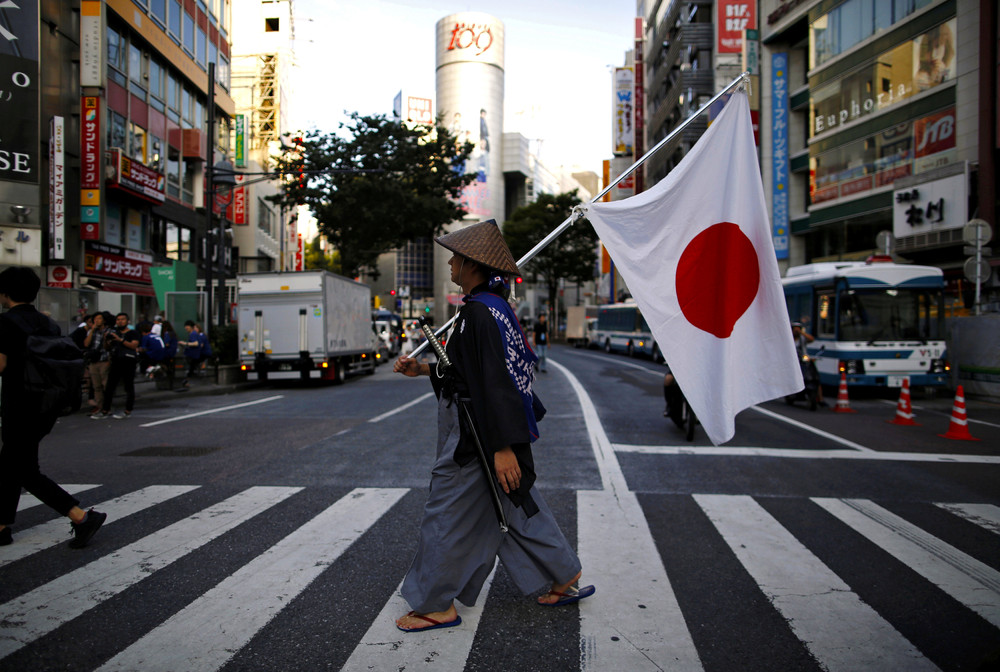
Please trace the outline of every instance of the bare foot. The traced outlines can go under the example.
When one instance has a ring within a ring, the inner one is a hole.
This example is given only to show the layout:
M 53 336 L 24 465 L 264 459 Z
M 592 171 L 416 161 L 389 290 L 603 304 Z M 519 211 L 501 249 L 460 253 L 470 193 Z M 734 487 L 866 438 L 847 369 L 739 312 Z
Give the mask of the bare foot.
M 403 630 L 411 630 L 424 628 L 432 624 L 416 615 L 407 614 L 401 617 L 396 620 L 396 625 Z M 440 612 L 431 612 L 419 615 L 441 623 L 447 623 L 456 620 L 458 615 L 455 607 L 453 603 L 447 610 Z
M 571 580 L 563 584 L 554 584 L 548 593 L 537 598 L 538 604 L 553 604 L 559 600 L 561 596 L 555 593 L 565 593 L 569 587 L 575 584 L 581 578 L 582 572 L 578 572 Z

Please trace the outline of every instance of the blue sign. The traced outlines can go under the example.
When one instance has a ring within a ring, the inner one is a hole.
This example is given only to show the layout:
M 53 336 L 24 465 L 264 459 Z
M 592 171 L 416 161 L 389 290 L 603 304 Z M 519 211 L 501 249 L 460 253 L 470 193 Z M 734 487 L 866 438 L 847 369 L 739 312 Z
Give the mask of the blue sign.
M 789 111 L 788 102 L 788 60 L 787 53 L 773 53 L 771 66 L 772 80 L 772 121 L 771 125 L 772 149 L 772 236 L 777 259 L 788 259 L 789 250 L 789 173 L 788 128 Z

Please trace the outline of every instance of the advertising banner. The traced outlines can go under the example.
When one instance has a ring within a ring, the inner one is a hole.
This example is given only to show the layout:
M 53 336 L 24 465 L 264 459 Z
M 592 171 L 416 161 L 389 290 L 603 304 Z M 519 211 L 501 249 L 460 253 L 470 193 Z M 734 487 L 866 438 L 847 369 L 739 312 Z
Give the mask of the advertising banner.
M 102 66 L 102 57 L 104 53 L 104 34 L 101 15 L 103 2 L 99 0 L 82 0 L 80 9 L 81 13 L 80 24 L 80 86 L 85 87 L 104 87 L 104 76 L 105 70 Z
M 123 280 L 151 284 L 150 268 L 153 260 L 152 256 L 132 250 L 109 244 L 87 241 L 84 248 L 84 262 L 83 273 L 93 276 L 117 280 Z
M 966 170 L 953 175 L 909 187 L 893 190 L 893 235 L 899 238 L 940 230 L 962 228 L 968 221 L 968 188 L 969 180 L 966 165 Z
M 242 114 L 236 114 L 234 124 L 235 135 L 234 158 L 235 167 L 242 168 L 246 168 L 246 117 Z
M 99 190 L 101 178 L 101 128 L 99 98 L 95 96 L 83 96 L 82 101 L 81 132 L 81 190 Z
M 634 80 L 632 68 L 620 67 L 615 69 L 613 87 L 613 111 L 612 120 L 613 126 L 612 135 L 614 139 L 613 150 L 614 155 L 619 156 L 633 155 L 634 130 L 633 126 L 634 116 L 633 110 L 634 98 Z
M 789 223 L 789 186 L 788 123 L 789 117 L 787 53 L 777 52 L 772 54 L 771 72 L 772 112 L 771 128 L 772 132 L 772 209 L 773 240 L 777 260 L 788 259 L 789 249 L 788 227 Z
M 63 260 L 65 255 L 65 126 L 63 117 L 54 116 L 50 122 L 49 159 L 49 256 L 50 260 Z
M 302 233 L 297 234 L 297 248 L 295 254 L 295 270 L 300 271 L 304 270 L 304 245 Z
M 147 200 L 159 203 L 165 202 L 165 176 L 158 172 L 124 155 L 118 147 L 110 149 L 111 166 L 115 169 L 109 182 L 113 186 L 124 189 Z
M 718 0 L 717 5 L 718 13 L 717 18 L 718 36 L 717 53 L 728 53 L 741 54 L 743 47 L 743 34 L 745 30 L 757 28 L 756 16 L 757 8 L 757 0 Z
M 914 121 L 914 174 L 922 173 L 942 166 L 954 161 L 956 148 L 956 129 L 955 108 L 951 107 L 945 110 L 921 118 Z
M 84 206 L 81 206 L 81 240 L 100 240 L 100 211 L 98 206 Z
M 23 2 L 0 2 L 3 13 L 4 21 L 0 26 L 0 133 L 0 180 L 37 184 L 39 180 L 40 145 L 39 136 L 39 122 L 40 114 L 38 81 L 39 77 L 38 38 L 39 20 L 37 0 L 27 0 Z
M 244 175 L 236 175 L 237 186 L 234 190 L 233 201 L 229 208 L 228 215 L 229 219 L 237 225 L 248 225 L 246 205 L 246 187 L 241 186 L 245 179 Z

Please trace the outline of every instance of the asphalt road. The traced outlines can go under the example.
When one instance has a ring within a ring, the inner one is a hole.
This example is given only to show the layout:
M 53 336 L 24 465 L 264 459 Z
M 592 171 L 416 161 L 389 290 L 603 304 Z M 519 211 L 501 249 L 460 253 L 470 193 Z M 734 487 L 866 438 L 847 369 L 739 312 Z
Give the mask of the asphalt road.
M 700 430 L 690 444 L 663 414 L 662 366 L 600 352 L 551 347 L 549 372 L 539 374 L 535 387 L 548 409 L 534 450 L 540 488 L 584 564 L 584 582 L 597 585 L 597 595 L 575 606 L 545 610 L 518 593 L 499 565 L 475 607 L 459 606 L 463 626 L 419 634 L 399 633 L 392 620 L 408 609 L 396 592 L 412 557 L 434 451 L 436 406 L 426 379 L 395 377 L 388 366 L 339 386 L 296 385 L 251 386 L 227 395 L 141 394 L 131 419 L 92 421 L 82 415 L 62 419 L 41 449 L 43 471 L 77 491 L 83 505 L 109 511 L 109 521 L 86 550 L 67 549 L 69 525 L 24 497 L 11 546 L 0 548 L 0 670 L 280 670 L 297 669 L 640 670 L 969 670 L 1000 648 L 1000 405 L 972 399 L 967 404 L 973 442 L 946 440 L 952 398 L 914 398 L 917 427 L 893 426 L 894 394 L 851 396 L 852 415 L 771 402 L 738 415 L 734 440 L 715 448 Z

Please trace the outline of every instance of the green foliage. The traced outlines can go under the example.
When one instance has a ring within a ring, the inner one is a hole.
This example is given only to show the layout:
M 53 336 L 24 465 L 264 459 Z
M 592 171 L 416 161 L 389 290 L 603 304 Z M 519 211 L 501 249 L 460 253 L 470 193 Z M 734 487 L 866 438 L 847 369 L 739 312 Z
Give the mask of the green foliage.
M 579 283 L 593 280 L 597 259 L 598 236 L 587 219 L 580 219 L 554 240 L 520 270 L 533 281 L 540 281 L 546 286 L 550 309 L 555 311 L 560 279 L 564 279 Z M 581 202 L 575 191 L 556 195 L 541 194 L 535 202 L 517 209 L 503 227 L 504 236 L 515 258 L 519 259 L 569 217 L 573 207 Z
M 214 358 L 217 358 L 219 364 L 233 364 L 238 363 L 238 324 L 217 325 L 212 327 L 209 338 Z
M 304 266 L 307 270 L 320 269 L 340 274 L 341 272 L 340 254 L 336 249 L 325 253 L 322 249 L 320 236 L 318 236 L 305 245 Z
M 289 207 L 304 204 L 310 208 L 327 240 L 339 253 L 342 274 L 353 278 L 362 268 L 374 270 L 379 254 L 401 247 L 413 239 L 438 235 L 447 223 L 460 219 L 465 213 L 458 200 L 464 187 L 476 178 L 452 167 L 463 166 L 474 148 L 470 142 L 460 145 L 439 119 L 436 127 L 420 125 L 411 128 L 379 116 L 363 116 L 355 112 L 336 134 L 314 130 L 291 139 L 291 145 L 275 158 L 277 172 L 286 176 L 281 194 L 270 199 Z

